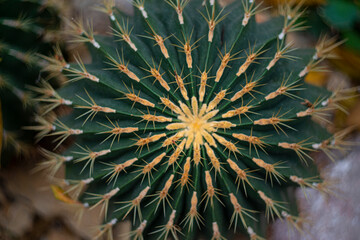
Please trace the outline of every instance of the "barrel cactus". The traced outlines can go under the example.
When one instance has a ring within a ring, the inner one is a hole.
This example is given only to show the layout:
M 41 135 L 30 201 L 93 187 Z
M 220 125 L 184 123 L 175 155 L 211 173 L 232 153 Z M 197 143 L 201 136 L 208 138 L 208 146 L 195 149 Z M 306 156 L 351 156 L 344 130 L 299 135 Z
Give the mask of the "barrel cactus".
M 39 72 L 44 66 L 44 62 L 39 54 L 48 54 L 52 51 L 54 43 L 57 39 L 60 23 L 59 8 L 51 4 L 51 1 L 38 1 L 2 0 L 0 4 L 0 98 L 2 113 L 2 120 L 3 124 L 2 135 L 3 148 L 1 152 L 4 161 L 14 157 L 15 153 L 25 155 L 29 152 L 32 140 L 32 133 L 23 131 L 22 127 L 30 124 L 33 117 L 34 109 L 28 87 L 35 84 L 42 77 L 46 77 Z
M 72 109 L 70 113 L 51 122 L 43 122 L 44 129 L 54 130 L 44 135 L 56 136 L 58 145 L 69 140 L 74 143 L 62 153 L 43 150 L 48 160 L 45 164 L 54 173 L 64 164 L 66 170 L 65 183 L 66 189 L 56 187 L 57 197 L 82 209 L 100 207 L 105 220 L 96 237 L 107 236 L 112 239 L 112 227 L 119 221 L 130 219 L 133 229 L 128 235 L 133 239 L 197 239 L 200 234 L 209 239 L 223 239 L 239 232 L 247 233 L 252 240 L 263 239 L 266 223 L 275 218 L 285 219 L 292 227 L 300 228 L 301 222 L 291 190 L 297 186 L 327 191 L 311 156 L 312 152 L 323 150 L 327 152 L 341 143 L 342 135 L 332 135 L 317 123 L 326 120 L 326 111 L 337 106 L 339 95 L 305 83 L 304 78 L 309 71 L 316 70 L 318 63 L 328 56 L 330 46 L 323 41 L 314 49 L 294 49 L 286 40 L 287 33 L 303 29 L 297 20 L 303 12 L 296 6 L 282 7 L 283 15 L 258 24 L 254 16 L 263 9 L 253 1 L 242 0 L 223 9 L 216 0 L 134 0 L 135 13 L 133 17 L 126 16 L 116 9 L 113 1 L 106 1 L 101 9 L 110 19 L 112 35 L 106 36 L 96 35 L 88 22 L 76 21 L 72 22 L 74 41 L 88 44 L 92 59 L 92 64 L 84 64 L 79 56 L 75 55 L 76 63 L 59 66 L 70 81 L 56 92 L 46 83 L 37 90 L 38 98 L 49 110 L 65 105 Z

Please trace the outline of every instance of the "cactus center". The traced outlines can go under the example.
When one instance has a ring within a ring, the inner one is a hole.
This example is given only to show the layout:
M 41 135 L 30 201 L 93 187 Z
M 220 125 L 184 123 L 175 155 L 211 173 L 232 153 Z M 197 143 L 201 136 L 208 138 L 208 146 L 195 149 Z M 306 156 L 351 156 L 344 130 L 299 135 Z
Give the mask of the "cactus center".
M 186 127 L 185 134 L 188 138 L 187 149 L 192 142 L 196 141 L 196 144 L 203 144 L 203 138 L 207 139 L 212 137 L 208 134 L 215 131 L 215 129 L 212 125 L 211 121 L 207 121 L 215 116 L 218 111 L 217 110 L 207 113 L 207 105 L 203 104 L 199 110 L 197 98 L 193 97 L 192 100 L 192 111 L 188 111 L 184 108 L 184 116 L 179 115 L 179 119 L 183 121 Z M 181 103 L 181 107 L 183 108 L 186 106 Z
M 195 117 L 191 124 L 189 124 L 189 130 L 192 130 L 194 133 L 200 131 L 203 125 L 206 121 L 203 121 L 201 118 Z
M 212 133 L 217 131 L 218 126 L 218 122 L 212 120 L 218 112 L 218 110 L 214 109 L 206 104 L 199 105 L 199 103 L 196 97 L 191 97 L 191 106 L 189 107 L 185 104 L 179 101 L 179 107 L 177 112 L 178 114 L 178 119 L 182 122 L 178 123 L 172 123 L 167 126 L 167 130 L 179 130 L 178 135 L 185 138 L 184 143 L 187 150 L 192 144 L 195 149 L 199 149 L 199 145 L 207 144 L 211 146 L 216 146 L 216 142 L 212 134 Z

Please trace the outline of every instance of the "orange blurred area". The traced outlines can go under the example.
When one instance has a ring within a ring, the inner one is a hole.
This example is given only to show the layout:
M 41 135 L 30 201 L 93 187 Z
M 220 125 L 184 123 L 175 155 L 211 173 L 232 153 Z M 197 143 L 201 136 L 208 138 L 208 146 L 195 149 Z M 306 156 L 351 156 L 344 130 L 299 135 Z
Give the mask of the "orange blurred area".
M 55 185 L 51 185 L 51 188 L 55 198 L 65 203 L 72 204 L 78 204 L 78 202 L 74 200 L 67 194 L 66 193 L 61 187 Z
M 355 104 L 355 105 L 352 109 L 346 120 L 346 125 L 351 126 L 357 126 L 357 130 L 360 131 L 360 102 L 359 98 L 358 98 Z
M 360 81 L 360 74 L 359 70 L 360 62 L 360 53 L 357 53 L 352 50 L 348 49 L 344 47 L 338 47 L 333 50 L 335 55 L 339 57 L 335 59 L 330 59 L 330 63 L 332 64 L 338 69 L 346 74 L 352 79 L 358 82 Z
M 321 87 L 326 85 L 329 73 L 327 72 L 311 72 L 305 77 L 305 81 L 308 83 L 312 84 L 316 86 L 321 86 Z

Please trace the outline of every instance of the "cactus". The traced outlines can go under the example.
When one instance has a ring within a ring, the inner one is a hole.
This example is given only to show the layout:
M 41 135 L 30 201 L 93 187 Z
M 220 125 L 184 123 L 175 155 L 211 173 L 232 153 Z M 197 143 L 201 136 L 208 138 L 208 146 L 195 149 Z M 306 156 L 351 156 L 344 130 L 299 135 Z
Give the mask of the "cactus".
M 129 218 L 134 230 L 127 234 L 133 239 L 194 239 L 203 234 L 209 239 L 222 239 L 235 233 L 246 232 L 252 240 L 263 239 L 265 223 L 276 218 L 284 219 L 295 228 L 299 228 L 300 220 L 291 190 L 297 186 L 327 191 L 312 159 L 311 152 L 322 151 L 330 154 L 330 149 L 342 147 L 343 134 L 332 135 L 316 122 L 325 122 L 327 111 L 338 106 L 341 91 L 334 93 L 305 83 L 303 79 L 309 71 L 316 70 L 319 62 L 325 58 L 329 46 L 322 45 L 316 49 L 295 49 L 285 41 L 287 33 L 304 29 L 296 21 L 302 13 L 297 7 L 283 7 L 283 15 L 262 23 L 257 23 L 254 16 L 263 9 L 253 1 L 238 1 L 223 9 L 217 1 L 183 0 L 134 0 L 135 16 L 127 17 L 114 7 L 114 2 L 110 0 L 101 9 L 110 19 L 112 34 L 108 36 L 95 35 L 89 22 L 78 21 L 72 22 L 74 41 L 87 43 L 92 56 L 92 64 L 84 64 L 79 56 L 75 56 L 76 62 L 66 68 L 64 64 L 58 64 L 70 81 L 56 92 L 46 82 L 37 90 L 38 98 L 50 110 L 65 105 L 72 109 L 70 113 L 51 122 L 42 122 L 43 129 L 42 136 L 55 136 L 59 145 L 71 139 L 74 144 L 62 153 L 44 150 L 47 161 L 42 164 L 54 174 L 64 164 L 66 170 L 65 185 L 55 191 L 61 199 L 82 209 L 100 207 L 105 220 L 96 237 L 107 236 L 112 239 L 112 227 L 118 222 Z
M 31 149 L 32 133 L 23 131 L 22 126 L 29 125 L 33 116 L 34 108 L 27 86 L 35 85 L 41 75 L 40 72 L 44 65 L 39 54 L 47 54 L 52 51 L 52 47 L 56 40 L 56 32 L 59 28 L 60 20 L 57 9 L 51 5 L 49 1 L 31 1 L 9 0 L 4 0 L 0 2 L 0 92 L 0 94 L 3 122 L 2 136 L 3 148 L 1 152 L 4 161 L 14 157 L 14 153 L 22 155 L 27 155 Z

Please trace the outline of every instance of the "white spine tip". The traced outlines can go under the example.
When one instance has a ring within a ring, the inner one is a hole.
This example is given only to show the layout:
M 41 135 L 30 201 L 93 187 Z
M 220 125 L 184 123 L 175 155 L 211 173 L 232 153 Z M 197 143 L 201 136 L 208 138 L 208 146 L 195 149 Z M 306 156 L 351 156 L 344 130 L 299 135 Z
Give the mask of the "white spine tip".
M 110 16 L 111 21 L 115 21 L 115 17 L 112 13 Z
M 299 77 L 303 77 L 309 73 L 309 67 L 307 66 L 299 73 Z
M 94 40 L 91 41 L 91 42 L 94 47 L 98 49 L 100 48 L 100 46 L 98 42 Z
M 286 211 L 282 211 L 281 214 L 282 216 L 286 218 L 287 217 L 289 217 L 289 215 Z
M 329 101 L 329 99 L 328 99 L 324 101 L 320 104 L 325 107 L 326 106 L 328 105 Z
M 215 2 L 215 0 L 210 0 L 210 5 L 213 6 Z
M 316 144 L 312 144 L 312 148 L 315 149 L 319 149 L 321 147 L 321 143 L 314 143 Z
M 94 178 L 89 178 L 82 181 L 86 184 L 92 183 L 90 182 L 94 181 Z
M 68 100 L 64 100 L 64 105 L 71 105 L 74 103 L 72 101 Z
M 83 205 L 86 209 L 87 208 L 89 207 L 89 203 L 83 203 Z
M 249 228 L 248 226 L 247 231 L 249 235 L 253 235 L 254 233 L 253 229 L 250 227 Z
M 147 19 L 148 17 L 148 15 L 143 6 L 142 6 L 140 7 L 139 8 L 139 9 L 141 12 L 144 18 Z
M 283 30 L 278 36 L 278 37 L 281 41 L 285 36 L 285 34 Z
M 64 161 L 68 162 L 72 160 L 73 160 L 73 156 L 67 156 L 63 158 L 66 160 Z
M 110 223 L 111 225 L 115 225 L 116 224 L 118 220 L 115 218 L 111 220 Z

